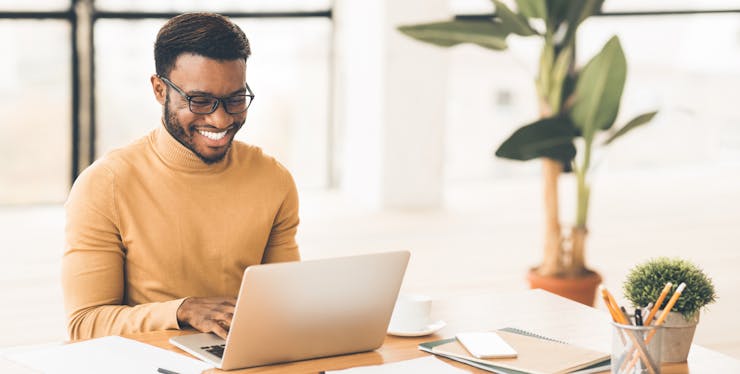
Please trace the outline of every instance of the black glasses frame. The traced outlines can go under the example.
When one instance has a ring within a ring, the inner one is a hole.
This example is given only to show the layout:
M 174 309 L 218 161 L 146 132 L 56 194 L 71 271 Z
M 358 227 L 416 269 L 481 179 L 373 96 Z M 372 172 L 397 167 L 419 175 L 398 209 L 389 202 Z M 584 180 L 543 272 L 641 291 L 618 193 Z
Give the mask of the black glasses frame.
M 245 82 L 246 89 L 250 93 L 241 95 L 235 95 L 227 97 L 218 97 L 210 95 L 195 95 L 191 96 L 167 78 L 158 74 L 157 77 L 178 92 L 181 96 L 187 100 L 189 110 L 195 114 L 210 114 L 216 111 L 220 103 L 228 114 L 240 114 L 246 112 L 253 102 L 255 96 L 249 85 Z M 225 101 L 238 96 L 244 96 L 250 98 L 246 108 L 243 110 L 235 112 L 229 111 L 229 107 Z M 209 110 L 211 111 L 204 112 L 200 112 L 192 110 L 192 100 L 199 98 L 207 98 L 216 100 Z

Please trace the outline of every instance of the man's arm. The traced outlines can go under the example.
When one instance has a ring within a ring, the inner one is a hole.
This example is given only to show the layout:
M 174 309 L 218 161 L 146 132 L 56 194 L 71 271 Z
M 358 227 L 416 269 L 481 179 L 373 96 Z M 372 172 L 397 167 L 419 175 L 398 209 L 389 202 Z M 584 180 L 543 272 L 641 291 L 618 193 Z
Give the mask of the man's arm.
M 125 275 L 125 249 L 121 239 L 120 224 L 116 206 L 116 186 L 114 174 L 102 165 L 93 165 L 83 172 L 73 186 L 66 204 L 67 218 L 65 233 L 66 247 L 62 262 L 62 283 L 69 336 L 73 339 L 89 338 L 110 335 L 179 328 L 176 313 L 184 299 L 142 304 L 133 307 L 124 305 Z
M 263 256 L 262 263 L 294 261 L 300 260 L 300 256 L 297 244 L 295 238 L 299 221 L 299 208 L 298 195 L 294 180 L 288 171 L 281 166 L 283 173 L 283 183 L 287 187 L 287 191 L 280 207 L 275 217 L 266 248 Z

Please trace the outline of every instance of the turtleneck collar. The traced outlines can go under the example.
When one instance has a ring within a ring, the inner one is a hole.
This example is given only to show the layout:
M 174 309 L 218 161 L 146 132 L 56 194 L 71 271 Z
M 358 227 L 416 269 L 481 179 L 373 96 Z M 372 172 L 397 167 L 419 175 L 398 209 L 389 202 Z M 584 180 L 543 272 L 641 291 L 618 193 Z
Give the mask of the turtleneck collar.
M 216 173 L 223 170 L 230 164 L 231 154 L 232 153 L 230 148 L 223 160 L 212 164 L 207 164 L 203 161 L 192 151 L 183 145 L 168 132 L 163 124 L 151 133 L 150 139 L 155 151 L 166 164 L 174 169 L 190 172 Z

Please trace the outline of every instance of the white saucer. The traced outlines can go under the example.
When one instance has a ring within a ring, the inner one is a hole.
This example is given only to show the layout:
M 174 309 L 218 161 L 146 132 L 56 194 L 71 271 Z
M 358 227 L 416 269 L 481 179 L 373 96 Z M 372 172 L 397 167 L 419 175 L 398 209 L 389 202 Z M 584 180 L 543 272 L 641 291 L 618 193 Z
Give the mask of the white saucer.
M 440 320 L 426 326 L 424 329 L 420 330 L 413 331 L 401 330 L 394 330 L 390 329 L 386 332 L 391 335 L 406 337 L 416 337 L 428 335 L 435 333 L 441 329 L 446 326 L 446 321 Z

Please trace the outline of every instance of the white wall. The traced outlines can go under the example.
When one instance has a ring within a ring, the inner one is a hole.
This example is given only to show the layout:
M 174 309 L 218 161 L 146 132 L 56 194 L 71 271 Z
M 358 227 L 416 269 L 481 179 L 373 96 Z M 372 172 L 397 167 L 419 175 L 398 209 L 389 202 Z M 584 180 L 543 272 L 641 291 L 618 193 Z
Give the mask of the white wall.
M 335 3 L 335 122 L 337 142 L 340 148 L 337 152 L 340 188 L 350 198 L 359 204 L 375 208 L 434 208 L 441 205 L 443 153 L 447 73 L 447 55 L 445 50 L 411 40 L 396 30 L 398 25 L 450 18 L 447 1 L 440 0 L 428 1 L 417 0 L 400 2 L 388 0 L 368 2 L 341 0 Z

